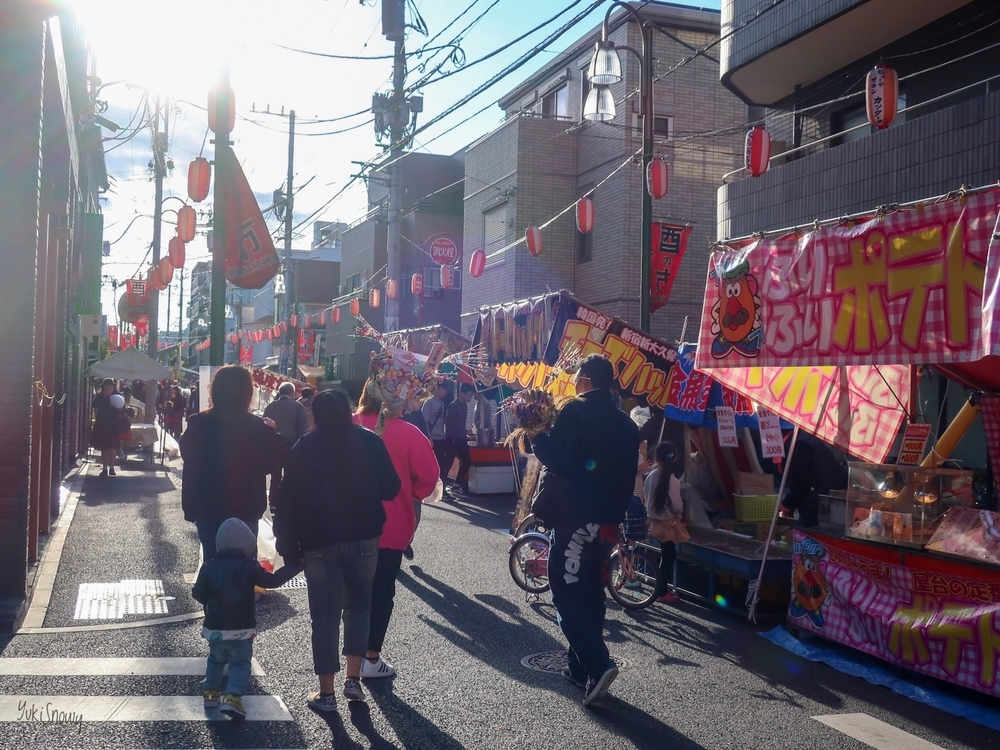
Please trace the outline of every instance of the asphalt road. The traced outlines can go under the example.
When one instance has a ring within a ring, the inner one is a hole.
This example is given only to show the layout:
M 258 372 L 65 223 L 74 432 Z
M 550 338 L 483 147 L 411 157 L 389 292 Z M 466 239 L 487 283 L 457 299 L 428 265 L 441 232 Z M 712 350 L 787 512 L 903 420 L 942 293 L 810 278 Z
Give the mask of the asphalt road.
M 60 674 L 36 677 L 0 667 L 0 748 L 428 748 L 712 748 L 1000 748 L 1000 734 L 790 654 L 767 641 L 740 617 L 689 602 L 628 614 L 609 601 L 607 637 L 613 656 L 626 664 L 608 697 L 596 708 L 584 709 L 581 690 L 557 675 L 526 668 L 522 657 L 561 650 L 565 645 L 547 597 L 529 603 L 507 574 L 508 539 L 493 529 L 507 528 L 514 503 L 508 498 L 484 497 L 427 507 L 414 544 L 416 559 L 403 565 L 384 655 L 399 671 L 395 679 L 366 682 L 367 703 L 341 701 L 337 713 L 317 714 L 305 705 L 306 692 L 315 689 L 305 588 L 269 592 L 258 602 L 259 632 L 254 654 L 265 674 L 252 679 L 247 694 L 287 706 L 290 721 L 97 721 L 84 701 L 81 721 L 66 723 L 22 720 L 8 697 L 29 696 L 39 705 L 67 706 L 71 696 L 200 696 L 199 676 L 168 673 L 176 657 L 205 657 L 199 620 L 109 631 L 29 633 L 0 641 L 0 661 L 10 659 L 157 658 L 167 666 L 163 675 Z M 127 468 L 114 480 L 87 479 L 66 542 L 44 626 L 48 628 L 146 620 L 198 611 L 186 579 L 198 565 L 197 538 L 180 513 L 179 460 L 166 472 Z M 121 620 L 74 619 L 80 583 L 161 580 L 168 613 L 127 615 Z M 812 717 L 857 713 L 888 726 L 879 739 L 869 733 L 865 743 Z

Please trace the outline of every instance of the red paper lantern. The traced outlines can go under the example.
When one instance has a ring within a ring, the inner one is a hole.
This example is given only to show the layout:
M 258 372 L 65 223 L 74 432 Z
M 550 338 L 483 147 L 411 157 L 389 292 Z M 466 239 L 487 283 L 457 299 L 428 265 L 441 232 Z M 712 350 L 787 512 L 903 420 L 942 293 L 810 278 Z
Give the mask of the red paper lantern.
M 135 322 L 135 328 L 137 332 L 140 336 L 144 336 L 148 334 L 149 321 L 148 318 L 142 318 Z
M 290 324 L 292 328 L 299 328 L 299 316 L 296 314 L 292 314 L 290 317 Z
M 888 128 L 894 120 L 897 114 L 898 92 L 898 76 L 894 70 L 879 62 L 868 74 L 866 80 L 866 111 L 869 122 L 880 130 Z
M 147 286 L 154 292 L 162 291 L 163 287 L 159 282 L 159 275 L 155 267 L 151 267 L 148 272 L 147 277 Z
M 340 323 L 341 317 L 341 311 L 339 307 L 334 307 L 332 313 L 332 320 L 335 325 Z
M 274 334 L 273 328 L 269 328 L 268 330 L 267 328 L 266 335 L 268 340 L 273 340 Z
M 452 267 L 448 266 L 440 266 L 440 282 L 442 289 L 447 290 L 453 288 L 454 282 L 454 276 Z
M 208 196 L 211 180 L 211 169 L 209 161 L 203 157 L 198 157 L 190 162 L 188 173 L 188 193 L 191 200 L 197 203 L 203 201 Z
M 355 299 L 350 302 L 350 306 L 351 314 L 355 316 L 359 315 L 360 311 L 360 303 L 358 299 Z
M 481 249 L 474 251 L 470 260 L 470 267 L 469 269 L 471 276 L 477 278 L 481 276 L 485 268 L 486 260 L 486 253 Z
M 414 273 L 411 279 L 411 291 L 414 296 L 421 297 L 423 294 L 424 282 L 422 273 Z
M 244 333 L 243 329 L 239 329 L 236 335 L 239 340 L 243 340 L 244 338 Z
M 275 324 L 272 328 L 272 332 L 273 338 L 280 338 L 281 334 L 281 330 L 280 325 Z
M 577 202 L 576 209 L 576 222 L 578 231 L 585 234 L 592 231 L 594 224 L 594 204 L 592 199 L 588 197 L 584 197 Z
M 183 268 L 185 261 L 185 242 L 178 236 L 171 238 L 168 244 L 168 257 L 172 265 L 176 268 Z
M 388 298 L 392 300 L 397 299 L 398 295 L 398 287 L 399 283 L 397 279 L 393 278 L 387 280 L 386 285 L 386 293 Z
M 282 334 L 287 334 L 288 330 L 288 322 L 283 320 L 280 324 L 280 329 Z
M 768 170 L 771 147 L 771 137 L 764 125 L 755 125 L 747 134 L 745 144 L 745 166 L 748 173 L 752 176 L 757 177 L 762 175 Z
M 374 286 L 369 292 L 369 304 L 373 309 L 379 307 L 381 300 L 381 296 L 380 289 Z
M 540 255 L 543 249 L 542 237 L 540 228 L 536 226 L 531 226 L 526 229 L 525 235 L 527 246 L 529 253 L 534 256 Z
M 668 193 L 669 173 L 668 164 L 666 160 L 661 158 L 652 159 L 647 168 L 646 177 L 647 189 L 652 198 L 657 199 L 661 199 Z
M 327 319 L 325 310 L 323 310 L 317 315 L 319 327 L 326 327 L 326 321 Z M 338 320 L 339 322 L 339 315 Z
M 161 258 L 157 267 L 157 273 L 158 279 L 163 288 L 167 286 L 171 283 L 173 274 L 173 266 L 170 262 L 169 258 Z
M 185 242 L 189 242 L 194 239 L 196 231 L 196 213 L 192 206 L 186 205 L 178 210 L 177 217 L 177 235 Z
M 217 136 L 219 133 L 219 128 L 221 124 L 218 121 L 218 111 L 220 103 L 224 105 L 223 99 L 228 98 L 228 123 L 227 132 L 232 132 L 235 124 L 235 97 L 231 88 L 226 92 L 221 92 L 216 88 L 212 88 L 208 94 L 208 115 L 209 127 Z
M 312 319 L 310 314 L 305 314 L 302 322 L 304 328 L 311 328 Z

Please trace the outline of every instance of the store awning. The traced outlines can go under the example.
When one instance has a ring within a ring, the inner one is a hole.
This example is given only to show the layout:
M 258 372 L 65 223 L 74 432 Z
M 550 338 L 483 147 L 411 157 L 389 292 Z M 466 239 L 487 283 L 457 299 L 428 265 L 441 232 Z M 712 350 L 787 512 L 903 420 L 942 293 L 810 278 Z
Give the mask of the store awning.
M 971 363 L 949 364 L 935 365 L 935 368 L 947 377 L 966 387 L 991 393 L 1000 394 L 1000 356 L 992 355 Z
M 312 366 L 301 364 L 298 366 L 298 370 L 301 375 L 306 378 L 322 378 L 325 374 L 327 368 L 320 366 Z

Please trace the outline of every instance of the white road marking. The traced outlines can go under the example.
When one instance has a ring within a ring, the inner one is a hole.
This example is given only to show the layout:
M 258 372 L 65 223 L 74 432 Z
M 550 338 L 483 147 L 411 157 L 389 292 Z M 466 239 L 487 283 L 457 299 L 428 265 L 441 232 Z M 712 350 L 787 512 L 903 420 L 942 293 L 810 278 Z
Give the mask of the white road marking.
M 945 750 L 941 747 L 863 713 L 816 716 L 812 718 L 877 750 Z
M 0 658 L 0 676 L 191 676 L 204 675 L 207 657 L 173 657 L 169 658 Z M 263 676 L 265 672 L 254 657 L 251 661 L 252 675 Z
M 0 722 L 14 721 L 40 723 L 145 722 L 168 721 L 172 722 L 229 721 L 218 709 L 204 709 L 202 696 L 64 696 L 21 695 L 17 696 L 0 696 Z M 275 696 L 254 695 L 242 697 L 248 721 L 294 721 L 283 700 Z

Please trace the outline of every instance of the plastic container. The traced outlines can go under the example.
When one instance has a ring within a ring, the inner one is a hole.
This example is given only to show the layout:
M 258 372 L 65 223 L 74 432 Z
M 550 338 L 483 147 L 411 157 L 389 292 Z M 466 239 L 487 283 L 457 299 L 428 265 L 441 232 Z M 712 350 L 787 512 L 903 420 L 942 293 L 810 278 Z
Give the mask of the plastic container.
M 744 495 L 734 494 L 735 515 L 738 520 L 744 522 L 757 522 L 770 521 L 773 516 L 778 499 L 778 495 Z

